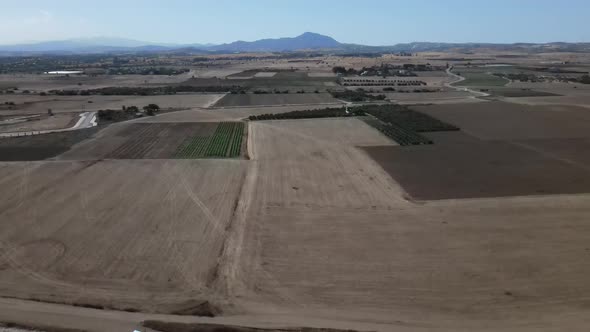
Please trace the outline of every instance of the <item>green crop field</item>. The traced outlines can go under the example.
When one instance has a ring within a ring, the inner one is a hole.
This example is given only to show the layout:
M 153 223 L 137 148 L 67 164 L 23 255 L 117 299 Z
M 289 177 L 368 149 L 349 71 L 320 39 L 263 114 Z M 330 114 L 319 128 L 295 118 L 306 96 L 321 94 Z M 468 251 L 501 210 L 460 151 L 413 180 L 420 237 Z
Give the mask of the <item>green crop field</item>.
M 458 69 L 453 71 L 455 73 L 461 76 L 466 78 L 465 80 L 452 84 L 458 86 L 503 86 L 507 84 L 508 80 L 500 77 L 489 74 L 482 70 Z
M 241 152 L 241 148 L 244 131 L 244 122 L 222 122 L 217 127 L 212 135 L 208 136 L 194 136 L 187 139 L 180 145 L 176 152 L 175 157 L 183 159 L 210 158 L 236 158 L 240 156 Z

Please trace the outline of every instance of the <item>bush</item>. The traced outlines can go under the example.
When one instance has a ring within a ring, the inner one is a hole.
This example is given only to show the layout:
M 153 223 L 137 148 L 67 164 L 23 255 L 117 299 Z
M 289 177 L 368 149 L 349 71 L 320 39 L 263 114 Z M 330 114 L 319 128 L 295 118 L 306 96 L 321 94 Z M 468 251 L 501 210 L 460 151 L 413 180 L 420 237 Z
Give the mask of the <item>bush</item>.
M 78 90 L 53 90 L 49 92 L 59 95 L 78 95 L 76 94 L 85 95 L 139 95 L 143 96 L 158 95 L 173 95 L 177 93 L 191 93 L 213 92 L 211 93 L 220 92 L 236 92 L 243 93 L 244 88 L 237 86 L 192 86 L 180 85 L 178 86 L 150 87 L 110 87 L 76 91 Z
M 383 95 L 379 95 L 375 96 L 367 93 L 364 89 L 360 88 L 354 91 L 349 90 L 339 91 L 330 91 L 331 95 L 335 98 L 353 102 L 360 102 L 374 100 L 385 100 L 387 96 Z
M 143 107 L 144 110 L 147 115 L 154 116 L 156 112 L 157 112 L 161 109 L 160 108 L 158 105 L 154 104 L 150 104 L 148 105 Z

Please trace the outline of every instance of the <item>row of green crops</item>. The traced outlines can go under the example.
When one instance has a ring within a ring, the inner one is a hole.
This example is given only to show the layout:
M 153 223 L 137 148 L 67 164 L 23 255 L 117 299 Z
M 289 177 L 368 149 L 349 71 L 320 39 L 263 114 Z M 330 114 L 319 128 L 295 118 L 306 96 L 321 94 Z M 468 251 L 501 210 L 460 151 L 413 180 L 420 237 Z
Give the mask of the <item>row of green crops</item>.
M 429 144 L 433 144 L 433 141 L 416 132 L 397 125 L 393 123 L 386 123 L 372 117 L 368 117 L 364 119 L 366 123 L 375 128 L 402 146 L 414 145 Z
M 341 117 L 347 117 L 356 115 L 350 112 L 347 112 L 345 108 L 339 107 L 341 108 L 327 108 L 319 110 L 306 110 L 285 112 L 283 113 L 271 114 L 251 115 L 248 119 L 252 121 L 267 120 L 301 119 L 318 118 Z
M 250 121 L 263 120 L 316 118 L 331 117 L 365 116 L 365 121 L 395 141 L 402 146 L 428 144 L 434 144 L 431 140 L 420 134 L 424 132 L 447 131 L 453 131 L 460 130 L 458 127 L 435 118 L 427 114 L 412 110 L 403 105 L 389 104 L 370 104 L 348 107 L 332 108 L 286 112 L 287 113 L 255 115 L 249 117 Z
M 238 157 L 240 154 L 241 148 L 244 129 L 244 123 L 240 123 L 234 127 L 234 132 L 233 132 L 228 156 L 233 158 L 234 157 Z
M 205 157 L 225 157 L 227 154 L 228 148 L 230 144 L 232 136 L 234 124 L 226 122 L 221 122 L 218 126 L 209 144 L 205 153 Z
M 234 158 L 240 156 L 244 126 L 244 122 L 222 122 L 217 127 L 213 135 L 204 137 L 202 136 L 197 136 L 189 138 L 179 146 L 174 157 L 184 159 L 207 158 Z
M 204 153 L 206 149 L 210 139 L 210 137 L 193 137 L 188 139 L 180 146 L 175 155 L 177 158 L 186 159 L 196 158 L 204 156 Z

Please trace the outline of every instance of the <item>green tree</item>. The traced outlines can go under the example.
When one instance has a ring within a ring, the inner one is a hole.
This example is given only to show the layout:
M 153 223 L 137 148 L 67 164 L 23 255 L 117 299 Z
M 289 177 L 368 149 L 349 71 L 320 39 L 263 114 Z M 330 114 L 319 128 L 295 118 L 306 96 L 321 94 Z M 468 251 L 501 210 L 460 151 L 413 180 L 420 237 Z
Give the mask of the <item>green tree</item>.
M 147 115 L 153 116 L 154 114 L 160 110 L 160 107 L 156 104 L 150 104 L 148 105 L 143 107 L 143 108 Z

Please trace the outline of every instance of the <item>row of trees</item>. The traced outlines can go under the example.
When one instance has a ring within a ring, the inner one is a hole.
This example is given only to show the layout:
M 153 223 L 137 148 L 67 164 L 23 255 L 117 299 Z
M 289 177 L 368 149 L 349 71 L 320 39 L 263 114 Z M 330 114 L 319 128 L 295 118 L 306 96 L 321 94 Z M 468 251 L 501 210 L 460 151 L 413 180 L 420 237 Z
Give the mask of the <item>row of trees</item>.
M 394 76 L 411 77 L 418 76 L 413 72 L 418 71 L 438 71 L 445 70 L 445 67 L 439 66 L 433 66 L 429 64 L 404 64 L 400 65 L 388 64 L 382 64 L 377 66 L 365 67 L 359 70 L 355 70 L 354 68 L 346 68 L 342 66 L 336 66 L 332 68 L 333 73 L 344 76 L 352 76 L 356 75 L 371 76 Z
M 244 91 L 244 88 L 237 86 L 198 86 L 180 85 L 178 86 L 152 87 L 108 87 L 96 89 L 82 90 L 53 90 L 49 91 L 50 94 L 71 96 L 76 95 L 138 95 L 142 96 L 159 95 L 173 95 L 179 93 L 204 93 L 209 92 L 214 93 L 225 92 Z
M 363 115 L 360 113 L 356 113 L 353 111 L 348 111 L 344 108 L 324 108 L 326 109 L 314 110 L 308 110 L 294 111 L 282 113 L 268 114 L 256 115 L 252 115 L 248 118 L 253 121 L 262 120 L 271 120 L 294 119 L 324 118 L 337 117 L 347 117 L 359 115 Z
M 99 121 L 116 122 L 124 121 L 135 118 L 140 117 L 144 115 L 153 116 L 162 109 L 156 104 L 148 104 L 142 108 L 143 112 L 136 106 L 122 106 L 122 110 L 114 110 L 110 109 L 104 110 L 98 110 L 97 115 Z
M 423 132 L 444 131 L 451 131 L 460 130 L 456 126 L 443 122 L 426 114 L 414 111 L 402 105 L 387 104 L 385 105 L 365 105 L 352 107 L 328 108 L 317 110 L 307 110 L 273 114 L 252 115 L 248 118 L 253 121 L 264 120 L 299 119 L 359 116 L 366 116 L 365 121 L 401 145 L 433 144 L 432 140 L 428 139 L 419 133 Z
M 186 68 L 159 67 L 158 67 L 117 67 L 108 69 L 107 73 L 110 75 L 169 75 L 167 76 L 183 74 L 190 71 L 190 69 Z
M 387 99 L 384 94 L 376 95 L 369 94 L 363 89 L 360 88 L 356 90 L 333 91 L 329 91 L 331 95 L 335 98 L 344 100 L 352 102 L 377 101 Z
M 388 105 L 366 105 L 360 106 L 357 108 L 366 114 L 371 115 L 385 123 L 394 124 L 411 131 L 418 132 L 452 131 L 460 130 L 459 128 L 451 124 L 439 120 L 427 114 L 412 110 L 402 105 L 386 104 Z

